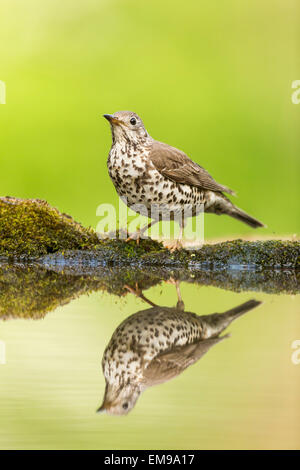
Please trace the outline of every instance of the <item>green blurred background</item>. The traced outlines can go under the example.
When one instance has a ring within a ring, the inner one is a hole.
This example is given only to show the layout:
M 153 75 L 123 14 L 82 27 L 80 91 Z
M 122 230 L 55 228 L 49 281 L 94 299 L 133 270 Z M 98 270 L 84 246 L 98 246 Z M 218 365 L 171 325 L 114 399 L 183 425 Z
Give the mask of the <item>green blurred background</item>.
M 96 207 L 103 202 L 117 203 L 117 196 L 107 173 L 106 161 L 111 141 L 109 126 L 100 115 L 124 109 L 132 110 L 140 114 L 152 136 L 182 149 L 211 173 L 216 180 L 238 191 L 238 205 L 266 223 L 269 228 L 260 234 L 292 234 L 299 231 L 299 141 L 300 105 L 291 104 L 292 81 L 300 78 L 299 29 L 300 4 L 295 0 L 256 0 L 249 2 L 234 0 L 204 2 L 199 0 L 142 2 L 126 0 L 0 0 L 0 79 L 7 84 L 7 105 L 0 105 L 0 123 L 1 195 L 42 198 L 87 225 L 97 226 Z M 250 230 L 232 219 L 208 216 L 206 220 L 205 236 L 212 237 L 245 234 Z

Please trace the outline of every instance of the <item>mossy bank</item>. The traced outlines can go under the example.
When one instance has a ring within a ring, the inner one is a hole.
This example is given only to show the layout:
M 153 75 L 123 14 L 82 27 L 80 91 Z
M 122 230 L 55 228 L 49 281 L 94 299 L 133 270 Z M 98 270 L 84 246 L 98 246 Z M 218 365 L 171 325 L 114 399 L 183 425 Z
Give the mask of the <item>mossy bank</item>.
M 126 242 L 119 239 L 100 239 L 95 231 L 90 228 L 86 228 L 72 219 L 69 215 L 63 214 L 44 201 L 36 199 L 24 200 L 11 197 L 1 197 L 0 202 L 0 257 L 15 260 L 39 261 L 43 264 L 78 265 L 125 266 L 129 265 L 148 266 L 159 266 L 219 269 L 247 267 L 260 269 L 267 268 L 283 268 L 296 269 L 300 268 L 300 241 L 275 240 L 250 242 L 250 241 L 237 240 L 220 243 L 213 245 L 205 245 L 199 250 L 180 250 L 172 253 L 159 242 L 149 239 L 142 240 L 138 246 L 135 241 Z

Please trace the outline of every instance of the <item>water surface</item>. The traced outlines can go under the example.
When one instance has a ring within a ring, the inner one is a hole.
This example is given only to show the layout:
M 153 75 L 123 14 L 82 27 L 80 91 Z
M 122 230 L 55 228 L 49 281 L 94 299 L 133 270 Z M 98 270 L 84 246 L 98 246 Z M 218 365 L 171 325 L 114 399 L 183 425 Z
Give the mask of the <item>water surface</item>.
M 190 280 L 180 282 L 179 287 L 185 311 L 201 315 L 224 312 L 252 299 L 263 303 L 234 321 L 222 334 L 230 333 L 230 336 L 208 348 L 207 352 L 181 373 L 144 391 L 131 411 L 125 416 L 95 413 L 103 401 L 105 383 L 101 364 L 104 351 L 117 327 L 129 316 L 153 307 L 146 301 L 161 307 L 175 308 L 178 302 L 177 291 L 171 276 L 153 282 L 141 272 L 138 286 L 131 278 L 138 274 L 127 272 L 128 283 L 121 287 L 113 283 L 113 269 L 107 285 L 92 274 L 77 276 L 43 269 L 37 270 L 29 267 L 1 266 L 0 316 L 0 340 L 5 346 L 5 364 L 0 364 L 0 448 L 5 449 L 140 449 L 291 448 L 300 448 L 300 365 L 292 345 L 295 340 L 300 340 L 300 301 L 297 292 L 277 294 L 265 284 L 258 285 L 257 291 L 243 288 L 242 272 L 235 271 L 235 291 L 227 285 L 225 290 L 209 282 L 195 283 Z M 144 299 L 134 294 L 134 290 L 142 284 Z M 239 278 L 242 288 L 237 289 Z

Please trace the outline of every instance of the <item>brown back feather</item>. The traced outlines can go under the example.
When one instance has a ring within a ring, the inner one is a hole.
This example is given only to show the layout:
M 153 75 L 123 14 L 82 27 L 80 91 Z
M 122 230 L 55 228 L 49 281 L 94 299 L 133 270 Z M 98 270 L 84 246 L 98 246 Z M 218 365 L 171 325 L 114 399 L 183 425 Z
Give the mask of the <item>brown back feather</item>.
M 183 372 L 187 368 L 199 360 L 211 347 L 228 337 L 228 335 L 207 339 L 183 346 L 174 346 L 171 350 L 158 354 L 150 363 L 143 373 L 143 383 L 147 386 L 151 386 L 163 383 L 174 378 Z
M 235 192 L 230 189 L 216 182 L 206 170 L 196 163 L 191 160 L 185 153 L 175 148 L 163 143 L 154 140 L 150 152 L 150 158 L 153 164 L 160 173 L 174 182 L 198 187 L 204 189 L 232 194 Z

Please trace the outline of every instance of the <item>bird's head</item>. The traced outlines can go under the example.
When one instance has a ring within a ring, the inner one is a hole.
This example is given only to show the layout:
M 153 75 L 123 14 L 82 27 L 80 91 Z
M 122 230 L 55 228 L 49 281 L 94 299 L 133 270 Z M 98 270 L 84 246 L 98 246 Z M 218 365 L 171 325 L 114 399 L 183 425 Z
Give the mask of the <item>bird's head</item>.
M 107 384 L 103 401 L 101 405 L 97 411 L 99 413 L 105 412 L 109 414 L 120 415 L 125 415 L 129 413 L 134 407 L 140 395 L 141 391 L 140 387 L 131 384 L 123 386 L 119 386 Z
M 105 114 L 103 115 L 109 122 L 111 126 L 112 136 L 114 143 L 123 141 L 136 142 L 143 141 L 149 137 L 149 136 L 140 117 L 136 113 L 128 111 L 119 111 L 112 114 Z

